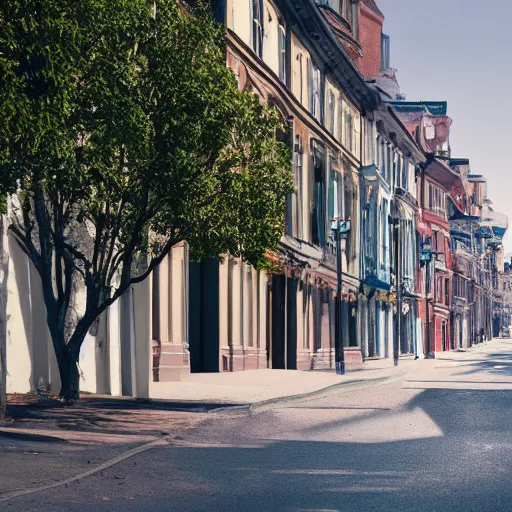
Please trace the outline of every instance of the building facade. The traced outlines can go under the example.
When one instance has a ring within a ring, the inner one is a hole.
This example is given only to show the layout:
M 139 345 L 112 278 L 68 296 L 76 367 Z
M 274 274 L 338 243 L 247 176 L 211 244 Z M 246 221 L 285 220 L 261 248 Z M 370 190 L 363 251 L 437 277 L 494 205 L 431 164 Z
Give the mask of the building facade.
M 290 129 L 278 136 L 291 148 L 295 193 L 288 198 L 286 220 L 279 251 L 271 256 L 275 271 L 258 271 L 241 259 L 230 256 L 199 262 L 190 262 L 186 243 L 176 246 L 146 281 L 132 288 L 100 318 L 85 340 L 80 357 L 83 391 L 160 398 L 166 382 L 183 379 L 191 372 L 229 372 L 260 369 L 319 370 L 335 368 L 336 245 L 331 230 L 332 219 L 351 220 L 351 230 L 341 246 L 343 288 L 341 338 L 348 369 L 359 368 L 366 358 L 437 356 L 447 350 L 464 349 L 498 335 L 510 319 L 510 265 L 504 265 L 502 242 L 508 220 L 495 211 L 487 197 L 485 179 L 471 172 L 468 159 L 452 159 L 449 138 L 451 123 L 445 102 L 407 102 L 401 93 L 394 70 L 390 68 L 390 39 L 383 32 L 384 17 L 374 0 L 213 0 L 214 14 L 226 30 L 226 63 L 236 77 L 240 90 L 252 92 L 263 102 L 276 108 Z M 24 392 L 42 387 L 59 388 L 57 367 L 45 323 L 44 301 L 34 268 L 10 239 L 8 369 L 10 391 Z

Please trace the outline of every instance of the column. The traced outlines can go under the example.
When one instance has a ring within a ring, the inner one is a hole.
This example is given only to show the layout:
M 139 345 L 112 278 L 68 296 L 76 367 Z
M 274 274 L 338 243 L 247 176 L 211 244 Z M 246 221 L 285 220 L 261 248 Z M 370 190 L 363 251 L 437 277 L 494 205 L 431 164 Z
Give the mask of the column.
M 257 337 L 258 355 L 258 368 L 267 368 L 267 323 L 269 320 L 267 316 L 267 312 L 269 305 L 267 302 L 268 298 L 267 291 L 267 275 L 265 271 L 260 271 L 257 273 L 258 281 L 258 315 L 257 319 L 258 323 L 258 333 Z
M 219 352 L 220 356 L 219 368 L 223 371 L 228 371 L 230 366 L 230 344 L 229 340 L 230 330 L 229 320 L 230 322 L 229 305 L 230 298 L 229 291 L 230 257 L 227 254 L 220 263 L 219 266 L 219 338 L 220 348 Z
M 302 370 L 309 369 L 309 350 L 307 353 L 304 348 L 305 318 L 306 318 L 304 308 L 304 287 L 301 287 L 301 283 L 299 282 L 297 290 L 296 312 L 297 322 L 297 369 Z
M 159 320 L 161 344 L 160 371 L 160 382 L 165 382 L 182 380 L 189 372 L 189 360 L 186 335 L 187 331 L 187 319 L 188 297 L 187 291 L 188 283 L 186 277 L 187 249 L 185 244 L 181 244 L 172 248 L 169 255 L 161 265 L 159 280 L 160 289 L 158 294 L 160 319 Z
M 231 258 L 229 268 L 229 297 L 230 313 L 229 317 L 230 323 L 229 337 L 231 361 L 230 364 L 230 371 L 239 371 L 244 369 L 244 353 L 242 343 L 242 293 L 242 286 L 241 279 L 242 263 L 240 258 Z
M 157 275 L 158 279 L 157 307 L 158 309 L 158 324 L 159 341 L 163 344 L 169 343 L 169 332 L 170 302 L 169 300 L 170 296 L 169 290 L 170 286 L 170 257 L 168 254 L 162 261 L 159 266 Z

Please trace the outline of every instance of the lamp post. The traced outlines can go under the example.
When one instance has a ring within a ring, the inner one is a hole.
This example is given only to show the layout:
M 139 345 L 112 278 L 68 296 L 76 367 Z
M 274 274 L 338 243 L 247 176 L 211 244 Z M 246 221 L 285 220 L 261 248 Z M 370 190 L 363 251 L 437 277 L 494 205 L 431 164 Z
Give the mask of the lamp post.
M 426 352 L 426 357 L 428 358 L 430 354 L 431 350 L 431 339 L 430 316 L 429 297 L 431 290 L 430 269 L 430 265 L 432 261 L 432 247 L 430 239 L 429 239 L 423 243 L 420 258 L 421 263 L 425 264 L 426 268 L 425 274 L 426 278 L 426 323 L 427 329 Z
M 339 217 L 331 220 L 331 229 L 335 238 L 336 248 L 337 276 L 337 289 L 335 305 L 335 355 L 336 373 L 339 375 L 345 375 L 345 365 L 343 341 L 341 334 L 342 314 L 342 289 L 343 281 L 341 247 L 341 239 L 347 238 L 351 228 L 351 220 L 342 221 Z
M 393 343 L 393 349 L 394 365 L 398 367 L 399 361 L 400 333 L 401 311 L 402 306 L 401 303 L 401 287 L 400 264 L 401 264 L 400 257 L 400 238 L 399 240 L 400 232 L 400 220 L 397 214 L 397 216 L 393 218 L 394 240 L 395 247 L 394 254 L 395 285 L 396 299 L 396 304 L 395 329 Z
M 426 313 L 427 335 L 427 357 L 429 357 L 431 352 L 431 334 L 430 319 L 429 296 L 432 290 L 432 283 L 433 285 L 433 303 L 435 303 L 435 263 L 433 268 L 434 270 L 433 280 L 430 279 L 430 265 L 434 259 L 437 260 L 439 255 L 444 255 L 444 252 L 436 252 L 432 250 L 431 238 L 429 238 L 423 243 L 420 258 L 420 262 L 426 265 Z

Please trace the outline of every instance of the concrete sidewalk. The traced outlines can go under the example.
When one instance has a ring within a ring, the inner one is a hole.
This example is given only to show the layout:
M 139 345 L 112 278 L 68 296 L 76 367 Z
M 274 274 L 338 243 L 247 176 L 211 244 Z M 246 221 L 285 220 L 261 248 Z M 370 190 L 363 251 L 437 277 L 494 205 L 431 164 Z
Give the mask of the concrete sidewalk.
M 403 376 L 410 368 L 422 362 L 409 359 L 401 359 L 398 367 L 393 366 L 393 360 L 373 360 L 365 362 L 362 369 L 348 372 L 343 376 L 336 375 L 334 370 L 297 371 L 275 370 L 270 369 L 228 373 L 192 374 L 184 381 L 164 383 L 151 383 L 150 388 L 151 399 L 162 400 L 213 403 L 231 405 L 249 405 L 268 401 L 312 394 L 339 386 L 360 384 L 365 385 L 377 384 Z
M 208 418 L 206 411 L 198 412 L 184 408 L 177 410 L 170 407 L 141 404 L 133 400 L 102 399 L 85 396 L 72 407 L 64 407 L 56 398 L 34 395 L 11 395 L 8 411 L 11 417 L 0 425 L 0 510 L 4 510 L 3 501 L 10 496 L 36 489 L 47 488 L 57 485 L 75 485 L 76 481 L 92 473 L 100 471 L 141 452 L 171 442 L 197 427 Z M 120 481 L 114 485 L 122 485 Z

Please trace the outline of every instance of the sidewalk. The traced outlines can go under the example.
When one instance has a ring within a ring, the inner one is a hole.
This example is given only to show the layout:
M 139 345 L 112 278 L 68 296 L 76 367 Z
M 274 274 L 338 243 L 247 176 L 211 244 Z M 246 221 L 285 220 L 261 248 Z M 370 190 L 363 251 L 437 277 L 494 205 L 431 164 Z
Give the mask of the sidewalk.
M 72 407 L 64 407 L 56 398 L 33 395 L 10 395 L 9 408 L 10 419 L 0 424 L 0 510 L 4 510 L 2 502 L 9 494 L 31 489 L 50 486 L 68 480 L 68 485 L 76 485 L 76 478 L 92 472 L 98 472 L 117 461 L 128 458 L 144 450 L 153 449 L 174 439 L 179 439 L 189 430 L 195 428 L 208 417 L 206 411 L 196 412 L 192 409 L 176 410 L 172 408 L 139 403 L 133 400 L 102 399 L 85 396 Z M 122 485 L 122 480 L 113 484 Z
M 190 374 L 185 381 L 164 383 L 151 383 L 150 388 L 151 399 L 162 400 L 211 403 L 230 405 L 249 405 L 267 401 L 317 393 L 337 386 L 361 384 L 366 385 L 377 384 L 381 382 L 398 378 L 417 362 L 406 359 L 400 360 L 400 365 L 395 367 L 392 360 L 374 360 L 365 362 L 363 368 L 355 371 L 349 371 L 343 376 L 338 375 L 332 370 L 298 371 L 274 370 L 268 369 L 229 373 Z

